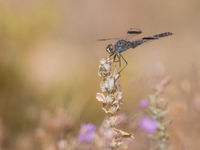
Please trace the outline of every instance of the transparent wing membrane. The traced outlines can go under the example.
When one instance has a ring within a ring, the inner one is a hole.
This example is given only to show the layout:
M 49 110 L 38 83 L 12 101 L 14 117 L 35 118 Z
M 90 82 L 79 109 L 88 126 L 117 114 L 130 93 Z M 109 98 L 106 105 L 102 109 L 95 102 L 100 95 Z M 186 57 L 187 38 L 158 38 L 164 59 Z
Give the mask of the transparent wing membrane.
M 131 28 L 127 31 L 127 35 L 121 37 L 109 38 L 97 39 L 97 41 L 102 41 L 113 40 L 128 39 L 134 36 L 142 33 L 142 30 L 138 28 Z
M 103 39 L 97 39 L 97 41 L 101 41 L 114 40 L 119 40 L 121 38 L 105 38 Z

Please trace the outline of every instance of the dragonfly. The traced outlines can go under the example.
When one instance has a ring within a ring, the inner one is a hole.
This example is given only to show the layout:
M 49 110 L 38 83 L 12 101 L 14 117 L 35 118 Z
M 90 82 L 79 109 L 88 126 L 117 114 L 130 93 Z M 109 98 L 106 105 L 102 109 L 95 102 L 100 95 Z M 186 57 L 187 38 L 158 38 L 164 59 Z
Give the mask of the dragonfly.
M 119 66 L 121 67 L 121 59 L 125 62 L 125 66 L 119 71 L 119 73 L 127 67 L 128 63 L 126 59 L 125 59 L 121 53 L 130 49 L 133 49 L 140 45 L 149 41 L 151 41 L 159 39 L 163 37 L 169 36 L 174 34 L 171 32 L 166 32 L 145 37 L 142 38 L 137 40 L 133 40 L 131 41 L 127 39 L 136 35 L 138 35 L 142 33 L 142 30 L 138 28 L 131 28 L 127 31 L 127 35 L 123 37 L 115 38 L 109 38 L 101 39 L 97 39 L 97 41 L 102 41 L 115 40 L 115 43 L 113 44 L 108 44 L 106 48 L 107 53 L 108 51 L 109 57 L 113 57 L 114 62 L 119 62 Z

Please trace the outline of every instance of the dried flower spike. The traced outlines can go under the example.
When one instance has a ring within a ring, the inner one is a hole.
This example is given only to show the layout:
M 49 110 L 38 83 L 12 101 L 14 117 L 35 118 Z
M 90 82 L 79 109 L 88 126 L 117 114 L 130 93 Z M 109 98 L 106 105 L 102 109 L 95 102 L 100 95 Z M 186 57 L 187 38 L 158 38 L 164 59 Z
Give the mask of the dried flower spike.
M 108 129 L 106 130 L 112 130 L 113 134 L 114 133 L 112 137 L 112 141 L 109 148 L 113 150 L 118 148 L 122 143 L 122 139 L 125 138 L 130 138 L 134 139 L 133 135 L 131 134 L 116 128 L 117 122 L 117 115 L 120 109 L 120 105 L 122 104 L 122 93 L 120 83 L 119 85 L 120 76 L 116 68 L 117 67 L 112 67 L 112 64 L 113 60 L 109 58 L 107 59 L 101 59 L 100 62 L 98 74 L 102 79 L 100 85 L 102 93 L 97 93 L 96 96 L 97 100 L 102 103 L 102 108 L 105 113 L 106 113 L 106 117 L 105 122 Z M 113 73 L 112 71 L 113 69 Z

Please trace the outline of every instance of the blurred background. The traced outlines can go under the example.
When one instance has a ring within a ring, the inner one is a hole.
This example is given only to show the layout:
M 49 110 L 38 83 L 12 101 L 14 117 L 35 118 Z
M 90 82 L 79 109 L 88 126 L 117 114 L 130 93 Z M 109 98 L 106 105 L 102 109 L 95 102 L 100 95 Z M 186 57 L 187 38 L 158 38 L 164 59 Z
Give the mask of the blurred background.
M 82 1 L 66 0 L 45 0 L 41 1 L 37 0 L 0 0 L 0 141 L 1 149 L 45 149 L 33 144 L 38 142 L 35 138 L 38 134 L 44 138 L 44 134 L 40 133 L 39 127 L 43 126 L 56 133 L 60 132 L 60 126 L 67 126 L 65 130 L 70 130 L 71 134 L 76 136 L 81 123 L 84 122 L 91 122 L 98 126 L 102 121 L 105 115 L 101 108 L 101 104 L 95 99 L 96 92 L 100 92 L 99 84 L 100 80 L 97 74 L 100 59 L 108 56 L 105 50 L 106 45 L 112 41 L 98 42 L 95 39 L 102 38 L 117 37 L 124 36 L 129 28 L 134 27 L 141 28 L 143 32 L 142 36 L 135 37 L 136 39 L 141 37 L 164 32 L 174 32 L 173 36 L 168 37 L 155 41 L 144 44 L 136 49 L 125 52 L 124 56 L 127 60 L 129 65 L 122 73 L 121 83 L 123 92 L 124 102 L 121 112 L 128 114 L 139 112 L 138 103 L 140 99 L 145 98 L 152 94 L 157 82 L 166 76 L 171 76 L 172 82 L 166 92 L 165 97 L 168 101 L 170 108 L 169 118 L 173 120 L 173 124 L 169 129 L 175 149 L 197 150 L 200 142 L 200 121 L 198 115 L 200 111 L 199 75 L 200 51 L 199 40 L 200 42 L 200 2 L 197 0 L 128 0 L 124 1 L 120 0 L 86 0 Z

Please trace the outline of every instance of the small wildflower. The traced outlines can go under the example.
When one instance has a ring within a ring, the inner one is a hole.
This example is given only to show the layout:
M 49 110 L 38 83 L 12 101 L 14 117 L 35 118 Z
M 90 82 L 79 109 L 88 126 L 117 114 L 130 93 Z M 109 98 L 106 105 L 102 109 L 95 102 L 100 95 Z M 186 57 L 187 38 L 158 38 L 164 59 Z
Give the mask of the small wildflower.
M 149 103 L 148 99 L 144 98 L 145 99 L 141 99 L 139 105 L 141 108 L 146 108 L 147 107 Z
M 145 132 L 150 133 L 152 133 L 156 131 L 158 126 L 158 123 L 154 120 L 147 116 L 146 116 L 142 118 L 139 123 L 140 128 Z
M 106 99 L 103 93 L 97 93 L 96 96 L 96 98 L 99 102 L 106 103 Z
M 101 58 L 100 63 L 98 74 L 100 77 L 104 77 L 108 75 L 110 72 L 111 68 L 110 64 L 110 60 L 105 61 L 107 60 L 103 59 L 102 59 Z
M 134 135 L 127 132 L 123 131 L 119 129 L 115 129 L 117 128 L 113 129 L 115 130 L 119 137 L 128 137 L 134 139 L 135 139 Z
M 90 142 L 92 142 L 94 137 L 94 133 L 96 129 L 96 127 L 91 123 L 87 123 L 89 124 L 81 124 L 81 128 L 80 129 L 78 138 L 80 142 L 92 143 Z
M 112 92 L 114 90 L 115 86 L 115 82 L 113 77 L 109 76 L 108 76 L 106 80 L 107 81 L 102 82 L 101 84 L 101 88 L 102 92 Z
M 161 96 L 161 95 L 164 91 L 170 82 L 171 80 L 171 79 L 169 76 L 165 78 L 156 86 L 156 90 L 154 94 L 150 96 L 150 101 L 151 105 L 149 107 L 151 118 L 156 119 L 154 120 L 150 119 L 150 118 L 142 120 L 140 124 L 146 124 L 143 122 L 147 122 L 145 123 L 150 125 L 148 125 L 149 130 L 145 130 L 148 131 L 156 131 L 156 133 L 150 135 L 149 138 L 151 138 L 154 142 L 154 150 L 167 150 L 169 146 L 170 148 L 169 141 L 169 137 L 167 133 L 167 129 L 168 125 L 172 122 L 170 120 L 166 120 L 166 115 L 169 111 L 169 109 L 167 106 L 167 104 Z

